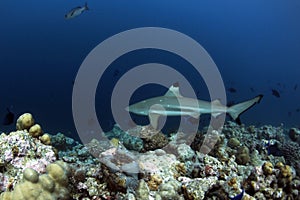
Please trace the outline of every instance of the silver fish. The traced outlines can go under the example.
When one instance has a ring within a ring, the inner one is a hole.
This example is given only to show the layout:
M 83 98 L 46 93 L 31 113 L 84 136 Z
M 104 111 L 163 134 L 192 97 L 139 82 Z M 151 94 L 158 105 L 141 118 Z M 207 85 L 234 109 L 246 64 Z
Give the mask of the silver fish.
M 85 5 L 81 7 L 81 6 L 76 7 L 71 10 L 65 15 L 65 19 L 71 19 L 80 15 L 85 11 L 90 9 L 89 8 L 86 2 Z

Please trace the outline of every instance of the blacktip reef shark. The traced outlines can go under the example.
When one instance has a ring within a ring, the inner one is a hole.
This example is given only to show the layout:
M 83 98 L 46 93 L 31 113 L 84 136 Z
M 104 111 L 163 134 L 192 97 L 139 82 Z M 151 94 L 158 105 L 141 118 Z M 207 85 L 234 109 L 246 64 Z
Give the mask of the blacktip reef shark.
M 210 114 L 214 117 L 217 117 L 222 114 L 225 113 L 229 114 L 238 124 L 242 124 L 241 123 L 239 116 L 253 106 L 258 103 L 259 103 L 263 96 L 264 95 L 259 95 L 249 100 L 233 105 L 229 107 L 222 105 L 218 99 L 211 102 L 206 101 L 192 98 L 184 97 L 180 94 L 179 88 L 179 84 L 175 82 L 169 89 L 165 94 L 165 95 L 147 99 L 131 105 L 125 108 L 128 111 L 140 115 L 148 116 L 150 121 L 150 125 L 156 130 L 158 126 L 158 120 L 161 115 L 166 116 L 191 116 L 194 118 L 199 118 L 201 114 Z

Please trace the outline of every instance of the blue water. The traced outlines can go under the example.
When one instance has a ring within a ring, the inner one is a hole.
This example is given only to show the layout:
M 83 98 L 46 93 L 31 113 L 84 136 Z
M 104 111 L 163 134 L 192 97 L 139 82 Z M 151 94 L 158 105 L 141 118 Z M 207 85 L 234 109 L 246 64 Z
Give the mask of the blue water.
M 13 105 L 13 111 L 18 115 L 24 112 L 31 112 L 46 131 L 52 133 L 61 132 L 72 135 L 76 133 L 72 116 L 72 92 L 73 82 L 80 65 L 91 50 L 101 42 L 113 35 L 129 29 L 148 26 L 169 28 L 183 33 L 191 37 L 203 46 L 211 56 L 221 72 L 226 88 L 235 87 L 236 93 L 227 93 L 228 100 L 237 102 L 249 99 L 261 93 L 265 95 L 260 104 L 252 108 L 241 116 L 243 122 L 247 124 L 266 124 L 279 125 L 283 123 L 287 126 L 300 126 L 300 112 L 295 111 L 300 107 L 300 55 L 300 1 L 259 0 L 203 1 L 166 1 L 154 0 L 146 2 L 138 0 L 118 1 L 88 1 L 90 10 L 71 20 L 65 20 L 64 15 L 74 7 L 84 5 L 85 1 L 74 0 L 70 1 L 54 0 L 50 1 L 24 0 L 2 0 L 0 18 L 1 29 L 0 34 L 0 64 L 1 68 L 0 117 L 6 113 L 6 107 Z M 113 123 L 110 107 L 110 95 L 117 80 L 132 67 L 136 65 L 151 62 L 156 62 L 169 65 L 179 70 L 189 79 L 199 98 L 209 100 L 203 81 L 192 72 L 192 67 L 182 59 L 166 52 L 150 50 L 148 51 L 137 51 L 122 57 L 114 62 L 99 85 L 96 97 L 97 103 L 96 107 L 101 123 L 105 129 L 110 129 Z M 147 92 L 138 92 L 133 101 L 147 97 L 161 95 L 166 92 L 166 88 L 156 86 L 147 88 Z M 271 94 L 271 89 L 277 89 L 282 97 L 277 98 Z M 1 126 L 0 130 L 11 130 L 14 126 Z M 299 88 L 293 89 L 297 83 Z M 254 89 L 253 93 L 250 88 Z

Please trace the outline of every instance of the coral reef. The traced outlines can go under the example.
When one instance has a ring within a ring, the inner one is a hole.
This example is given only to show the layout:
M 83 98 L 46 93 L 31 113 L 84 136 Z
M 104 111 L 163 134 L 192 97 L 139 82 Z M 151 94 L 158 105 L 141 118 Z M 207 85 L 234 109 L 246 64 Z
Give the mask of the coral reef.
M 122 142 L 123 145 L 129 150 L 141 151 L 143 148 L 144 144 L 141 138 L 134 135 L 132 130 L 130 133 L 124 131 L 116 124 L 111 131 L 105 133 L 105 135 L 109 138 L 107 139 L 111 139 L 115 138 Z
M 0 187 L 1 199 L 81 199 L 108 200 L 115 199 L 146 200 L 154 199 L 158 200 L 209 199 L 299 199 L 300 193 L 300 162 L 299 129 L 295 128 L 286 129 L 282 126 L 277 127 L 266 125 L 260 127 L 239 125 L 230 121 L 225 124 L 222 129 L 213 130 L 208 126 L 193 136 L 181 132 L 173 133 L 169 136 L 153 129 L 149 126 L 140 126 L 124 131 L 116 124 L 111 131 L 104 133 L 99 133 L 108 140 L 98 140 L 94 139 L 84 145 L 79 142 L 60 133 L 54 134 L 44 133 L 40 125 L 36 124 L 31 114 L 27 113 L 18 118 L 16 127 L 18 131 L 0 135 Z
M 26 168 L 23 173 L 23 180 L 15 186 L 13 191 L 9 192 L 3 192 L 0 197 L 0 200 L 20 200 L 43 199 L 45 200 L 50 199 L 57 199 L 66 200 L 70 199 L 69 195 L 68 186 L 68 168 L 66 164 L 58 160 L 57 162 L 47 165 L 46 172 L 48 173 L 39 176 L 38 172 L 31 168 Z
M 143 152 L 148 151 L 154 150 L 156 149 L 160 149 L 167 145 L 168 144 L 168 140 L 166 136 L 162 133 L 158 133 L 154 135 L 150 138 L 143 138 L 144 145 Z
M 50 163 L 55 161 L 56 159 L 55 153 L 53 147 L 44 144 L 39 140 L 31 136 L 28 132 L 22 131 L 15 131 L 17 132 L 12 132 L 7 135 L 3 133 L 0 136 L 0 144 L 1 148 L 0 159 L 0 169 L 1 167 L 0 176 L 0 191 L 5 191 L 9 187 L 13 187 L 19 178 L 20 180 L 22 172 L 25 168 L 31 168 L 41 173 L 45 172 L 46 166 Z

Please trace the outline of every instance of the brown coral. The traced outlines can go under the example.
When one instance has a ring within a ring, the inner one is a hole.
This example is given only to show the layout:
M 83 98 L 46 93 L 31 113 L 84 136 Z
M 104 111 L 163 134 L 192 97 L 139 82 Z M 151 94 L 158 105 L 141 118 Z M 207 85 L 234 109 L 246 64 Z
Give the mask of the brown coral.
M 147 183 L 150 190 L 156 190 L 154 191 L 158 190 L 159 185 L 161 184 L 163 180 L 162 179 L 160 176 L 161 175 L 155 174 L 154 174 L 150 176 L 150 179 Z
M 245 165 L 250 161 L 249 149 L 245 146 L 243 146 L 239 148 L 236 155 L 236 161 L 238 164 Z
M 144 144 L 144 151 L 154 150 L 156 149 L 160 149 L 167 145 L 168 144 L 168 140 L 166 136 L 162 133 L 157 133 L 157 134 L 153 136 L 150 138 L 143 138 Z
M 273 164 L 270 162 L 268 161 L 264 163 L 262 167 L 263 171 L 265 175 L 271 175 L 273 172 Z

